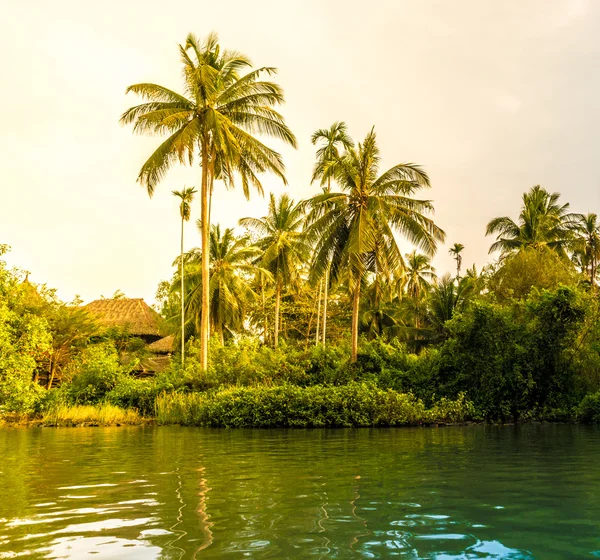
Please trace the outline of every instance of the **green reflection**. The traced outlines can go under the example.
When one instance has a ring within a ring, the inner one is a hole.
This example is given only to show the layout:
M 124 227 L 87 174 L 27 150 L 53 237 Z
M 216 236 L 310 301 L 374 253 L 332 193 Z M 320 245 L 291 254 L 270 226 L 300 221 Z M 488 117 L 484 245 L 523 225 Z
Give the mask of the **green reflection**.
M 596 467 L 600 458 L 600 431 L 586 426 L 521 426 L 429 429 L 293 430 L 216 430 L 188 428 L 3 429 L 0 433 L 0 555 L 23 554 L 33 558 L 77 558 L 91 553 L 122 558 L 353 558 L 585 558 L 600 550 L 600 476 Z

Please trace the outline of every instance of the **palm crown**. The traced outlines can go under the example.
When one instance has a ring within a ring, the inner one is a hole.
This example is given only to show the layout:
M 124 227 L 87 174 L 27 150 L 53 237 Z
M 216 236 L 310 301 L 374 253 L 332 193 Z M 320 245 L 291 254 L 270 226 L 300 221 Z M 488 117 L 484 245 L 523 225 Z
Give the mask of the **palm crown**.
M 316 241 L 311 274 L 314 279 L 322 277 L 326 271 L 330 271 L 330 281 L 335 282 L 343 272 L 347 274 L 348 285 L 353 296 L 352 340 L 352 358 L 356 361 L 358 340 L 358 310 L 361 286 L 369 272 L 390 277 L 403 268 L 402 256 L 396 241 L 395 232 L 402 234 L 408 241 L 430 254 L 435 252 L 438 241 L 443 241 L 445 234 L 427 215 L 433 212 L 431 201 L 414 199 L 412 195 L 429 184 L 429 177 L 419 166 L 409 163 L 397 164 L 379 176 L 380 155 L 374 130 L 370 131 L 363 142 L 355 146 L 351 143 L 343 153 L 324 163 L 318 170 L 323 181 L 333 179 L 340 188 L 340 192 L 326 192 L 305 202 L 309 209 L 308 221 L 311 225 L 311 232 Z
M 497 234 L 496 241 L 491 246 L 489 252 L 501 251 L 501 257 L 528 248 L 537 248 L 546 247 L 555 250 L 563 256 L 566 247 L 573 238 L 574 227 L 581 215 L 568 213 L 569 207 L 568 203 L 561 205 L 558 201 L 560 193 L 549 193 L 538 185 L 523 194 L 523 204 L 517 223 L 508 217 L 499 217 L 490 221 L 487 226 L 486 235 Z

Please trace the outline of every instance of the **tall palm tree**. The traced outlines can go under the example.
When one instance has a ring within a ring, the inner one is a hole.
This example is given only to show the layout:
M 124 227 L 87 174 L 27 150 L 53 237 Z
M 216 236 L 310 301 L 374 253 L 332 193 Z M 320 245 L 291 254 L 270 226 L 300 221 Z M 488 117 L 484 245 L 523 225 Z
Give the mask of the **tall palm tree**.
M 352 360 L 356 362 L 358 347 L 359 307 L 361 287 L 369 271 L 389 276 L 403 267 L 402 257 L 394 236 L 395 231 L 405 236 L 410 242 L 431 254 L 435 252 L 438 241 L 443 241 L 445 234 L 427 215 L 433 211 L 432 201 L 415 199 L 410 196 L 422 188 L 429 186 L 429 177 L 419 166 L 410 163 L 396 165 L 378 176 L 380 159 L 375 133 L 372 129 L 362 144 L 349 148 L 334 161 L 329 164 L 322 174 L 325 180 L 332 178 L 339 186 L 342 191 L 319 194 L 306 202 L 311 211 L 309 219 L 312 224 L 311 232 L 317 240 L 311 273 L 313 277 L 320 278 L 329 267 L 331 280 L 336 281 L 344 271 L 347 275 L 348 284 L 352 299 Z
M 583 271 L 585 270 L 589 275 L 592 291 L 596 288 L 596 279 L 598 263 L 600 258 L 600 227 L 595 213 L 589 213 L 586 215 L 580 215 L 574 227 L 575 237 L 572 246 L 574 253 L 574 260 L 578 261 Z
M 210 207 L 215 177 L 220 177 L 228 187 L 233 185 L 235 174 L 240 177 L 244 194 L 248 197 L 251 185 L 262 193 L 262 185 L 257 173 L 272 171 L 285 182 L 283 161 L 279 153 L 267 147 L 254 136 L 258 134 L 272 136 L 295 147 L 296 140 L 283 118 L 273 107 L 282 103 L 284 98 L 281 88 L 272 81 L 261 81 L 263 75 L 272 76 L 277 70 L 266 66 L 251 71 L 251 60 L 239 53 L 221 49 L 216 34 L 210 34 L 203 42 L 190 33 L 184 45 L 179 46 L 183 70 L 184 87 L 182 95 L 158 84 L 140 83 L 128 87 L 126 91 L 140 95 L 146 101 L 126 111 L 121 118 L 122 124 L 133 124 L 134 132 L 169 136 L 141 167 L 138 179 L 151 196 L 160 181 L 175 163 L 192 164 L 197 156 L 201 167 L 201 234 L 203 291 L 200 336 L 201 366 L 205 371 L 208 361 L 209 315 L 209 284 L 210 268 L 209 255 Z
M 234 333 L 243 331 L 247 304 L 258 296 L 251 288 L 251 278 L 257 271 L 254 261 L 260 254 L 260 250 L 252 245 L 248 236 L 237 237 L 233 229 L 229 228 L 222 231 L 220 225 L 211 225 L 210 246 L 210 255 L 211 265 L 209 285 L 211 308 L 210 312 L 211 328 L 217 333 L 222 344 L 224 343 L 226 334 L 230 336 Z M 188 271 L 185 290 L 188 294 L 187 315 L 195 328 L 199 328 L 202 311 L 202 304 L 201 249 L 193 249 L 185 255 L 185 266 Z M 261 270 L 261 272 L 268 275 L 267 271 Z
M 353 148 L 353 139 L 349 136 L 346 123 L 342 121 L 335 121 L 329 129 L 320 129 L 314 132 L 311 138 L 312 145 L 320 145 L 316 153 L 316 161 L 311 182 L 320 179 L 325 193 L 331 192 L 331 175 L 325 179 L 325 174 L 329 165 L 340 157 L 340 148 L 345 150 Z M 324 288 L 323 293 L 322 338 L 322 343 L 325 348 L 326 342 L 326 334 L 329 279 L 328 269 L 326 269 L 322 283 Z
M 501 251 L 501 258 L 524 249 L 547 247 L 558 252 L 562 256 L 566 255 L 565 251 L 573 237 L 573 229 L 578 220 L 580 215 L 568 212 L 569 204 L 559 204 L 560 193 L 549 193 L 538 185 L 531 188 L 529 192 L 523 194 L 523 203 L 517 223 L 508 217 L 499 217 L 490 221 L 487 226 L 486 235 L 497 235 L 496 240 L 490 248 L 489 252 Z
M 449 250 L 449 254 L 456 260 L 457 266 L 456 280 L 459 281 L 460 279 L 460 273 L 462 262 L 462 255 L 460 254 L 464 249 L 464 245 L 460 243 L 455 243 Z
M 282 195 L 278 200 L 271 193 L 267 215 L 259 219 L 250 217 L 241 219 L 239 224 L 260 235 L 256 245 L 263 251 L 259 264 L 271 273 L 275 283 L 275 302 L 274 335 L 273 344 L 276 349 L 278 342 L 280 319 L 280 308 L 283 286 L 291 286 L 298 279 L 299 265 L 307 256 L 308 250 L 302 228 L 305 219 L 301 205 L 297 204 L 286 194 Z
M 190 219 L 191 211 L 191 206 L 194 196 L 197 192 L 194 187 L 186 187 L 180 191 L 172 191 L 173 195 L 180 199 L 179 209 L 181 218 L 181 234 L 180 257 L 180 262 L 181 290 L 180 294 L 181 304 L 181 362 L 183 367 L 185 356 L 185 335 L 184 337 L 185 323 L 184 286 L 184 262 L 183 258 L 184 246 L 184 223 Z

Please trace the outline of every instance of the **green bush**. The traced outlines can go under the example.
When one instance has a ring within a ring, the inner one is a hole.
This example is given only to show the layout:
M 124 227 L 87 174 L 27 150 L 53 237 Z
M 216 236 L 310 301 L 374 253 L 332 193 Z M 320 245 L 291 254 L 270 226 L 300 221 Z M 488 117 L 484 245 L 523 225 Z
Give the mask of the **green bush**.
M 68 401 L 72 404 L 93 404 L 99 402 L 112 390 L 125 379 L 128 373 L 120 363 L 118 353 L 112 343 L 102 343 L 88 346 L 84 351 L 73 360 L 65 373 L 63 381 L 68 397 Z
M 148 380 L 136 379 L 129 377 L 125 377 L 118 382 L 116 386 L 105 395 L 104 401 L 113 405 L 126 409 L 135 409 L 143 416 L 147 417 L 154 416 L 155 410 L 155 402 L 157 394 L 160 390 L 153 380 Z
M 600 391 L 595 393 L 587 395 L 580 403 L 576 410 L 576 417 L 578 421 L 591 424 L 600 424 Z
M 433 404 L 433 406 L 427 411 L 429 419 L 433 422 L 455 423 L 459 423 L 471 420 L 478 420 L 482 419 L 481 415 L 477 412 L 473 403 L 466 399 L 465 393 L 459 393 L 457 399 L 453 400 L 443 397 Z

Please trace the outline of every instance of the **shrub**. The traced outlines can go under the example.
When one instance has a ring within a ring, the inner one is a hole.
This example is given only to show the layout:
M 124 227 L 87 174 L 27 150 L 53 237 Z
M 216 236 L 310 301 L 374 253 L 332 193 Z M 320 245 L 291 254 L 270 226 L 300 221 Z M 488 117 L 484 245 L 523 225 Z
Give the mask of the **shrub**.
M 232 387 L 215 392 L 200 394 L 163 394 L 156 399 L 157 417 L 160 424 L 176 424 L 218 427 L 332 427 L 387 426 L 407 425 L 435 421 L 461 421 L 472 417 L 472 404 L 465 401 L 462 395 L 457 403 L 445 401 L 432 411 L 426 411 L 422 402 L 411 394 L 399 393 L 392 390 L 383 390 L 372 384 L 362 383 L 352 383 L 342 386 L 320 386 L 300 387 L 291 385 L 247 387 Z
M 118 354 L 113 344 L 109 343 L 89 345 L 69 366 L 65 374 L 63 382 L 65 383 L 69 401 L 75 404 L 92 404 L 101 401 L 116 385 L 124 380 L 127 374 L 126 370 L 120 363 Z
M 153 416 L 155 411 L 155 402 L 157 394 L 159 390 L 155 382 L 148 380 L 136 379 L 129 377 L 125 377 L 119 381 L 115 387 L 105 395 L 105 402 L 123 408 L 136 410 L 142 415 L 146 417 Z
M 578 421 L 585 423 L 596 424 L 600 424 L 600 391 L 595 393 L 587 395 L 580 403 L 576 410 L 576 417 Z

